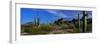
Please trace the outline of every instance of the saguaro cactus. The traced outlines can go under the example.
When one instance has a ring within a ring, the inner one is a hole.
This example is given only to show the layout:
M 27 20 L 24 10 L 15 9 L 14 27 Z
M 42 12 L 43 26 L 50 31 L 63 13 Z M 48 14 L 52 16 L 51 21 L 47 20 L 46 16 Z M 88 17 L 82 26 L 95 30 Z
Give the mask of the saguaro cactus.
M 36 27 L 39 27 L 40 23 L 40 19 L 38 18 L 34 18 L 34 23 Z
M 80 15 L 78 13 L 78 29 L 80 33 Z
M 40 24 L 40 20 L 38 16 L 37 21 L 37 26 L 38 28 Z
M 34 18 L 34 23 L 36 26 L 36 18 Z
M 86 32 L 87 30 L 87 19 L 88 13 L 85 11 L 83 11 L 83 32 Z

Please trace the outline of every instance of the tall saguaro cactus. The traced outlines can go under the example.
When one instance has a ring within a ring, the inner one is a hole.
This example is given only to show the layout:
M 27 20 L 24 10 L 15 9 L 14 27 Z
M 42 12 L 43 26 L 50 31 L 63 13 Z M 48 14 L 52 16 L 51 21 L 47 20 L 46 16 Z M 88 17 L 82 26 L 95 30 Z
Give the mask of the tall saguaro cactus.
M 38 28 L 40 24 L 40 20 L 38 16 L 37 21 L 37 26 Z
M 34 18 L 34 23 L 36 26 L 36 18 Z
M 80 15 L 78 13 L 78 29 L 80 33 Z
M 87 30 L 87 19 L 88 13 L 85 11 L 83 11 L 83 32 L 86 32 Z

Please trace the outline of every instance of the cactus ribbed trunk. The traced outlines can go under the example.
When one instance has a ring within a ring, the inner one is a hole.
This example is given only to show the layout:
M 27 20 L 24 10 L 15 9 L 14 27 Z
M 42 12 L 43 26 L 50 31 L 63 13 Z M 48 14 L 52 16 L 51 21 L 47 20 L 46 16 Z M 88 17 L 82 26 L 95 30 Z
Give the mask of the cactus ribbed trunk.
M 80 33 L 80 15 L 78 13 L 78 29 Z
M 85 11 L 83 11 L 83 32 L 86 32 L 87 30 L 87 19 L 88 13 Z

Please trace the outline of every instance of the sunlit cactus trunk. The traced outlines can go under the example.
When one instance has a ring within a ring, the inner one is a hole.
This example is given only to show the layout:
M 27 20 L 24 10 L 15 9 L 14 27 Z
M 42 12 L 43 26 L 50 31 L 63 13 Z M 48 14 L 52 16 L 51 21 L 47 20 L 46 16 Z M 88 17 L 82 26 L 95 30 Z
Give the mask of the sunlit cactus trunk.
M 78 30 L 80 33 L 80 15 L 78 13 Z
M 83 32 L 87 32 L 87 19 L 88 13 L 85 11 L 83 11 Z

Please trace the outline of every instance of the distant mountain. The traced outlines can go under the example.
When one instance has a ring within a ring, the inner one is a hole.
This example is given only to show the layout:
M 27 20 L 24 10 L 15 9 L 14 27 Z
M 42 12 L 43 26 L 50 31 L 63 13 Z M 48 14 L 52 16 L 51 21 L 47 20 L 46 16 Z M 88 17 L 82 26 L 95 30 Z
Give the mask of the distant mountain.
M 25 26 L 30 25 L 34 25 L 34 23 L 32 22 L 28 22 L 21 25 L 27 25 Z

